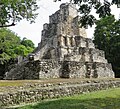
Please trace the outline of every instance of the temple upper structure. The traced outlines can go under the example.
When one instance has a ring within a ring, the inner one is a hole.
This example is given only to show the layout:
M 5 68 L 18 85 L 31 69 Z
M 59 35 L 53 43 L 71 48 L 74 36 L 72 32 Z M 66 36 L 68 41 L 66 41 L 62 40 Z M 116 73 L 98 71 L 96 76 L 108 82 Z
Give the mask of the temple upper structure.
M 63 59 L 65 54 L 71 53 L 74 49 L 75 45 L 76 46 L 78 42 L 77 40 L 79 39 L 75 36 L 77 36 L 81 37 L 86 38 L 87 36 L 85 29 L 86 28 L 80 28 L 79 19 L 78 13 L 76 8 L 74 4 L 65 3 L 60 5 L 60 9 L 50 16 L 49 17 L 49 24 L 45 23 L 43 26 L 43 28 L 41 38 L 41 43 L 39 45 L 37 51 L 36 49 L 36 54 L 37 54 L 35 58 L 37 59 L 41 59 L 43 57 L 49 59 L 47 58 L 54 59 Z M 46 53 L 47 55 L 47 56 L 45 55 Z M 49 53 L 49 57 L 48 55 Z
M 105 58 L 103 50 L 99 50 L 95 48 L 94 44 L 91 39 L 87 38 L 85 28 L 80 28 L 79 24 L 80 25 L 78 13 L 76 8 L 74 4 L 69 3 L 65 3 L 60 5 L 60 9 L 50 16 L 49 17 L 49 23 L 44 23 L 43 28 L 41 36 L 41 41 L 38 45 L 38 46 L 31 55 L 29 55 L 27 60 L 23 60 L 23 62 L 19 63 L 16 67 L 10 70 L 6 75 L 5 79 L 33 79 L 64 78 L 114 78 L 114 71 L 113 73 L 111 64 L 109 64 Z
M 60 7 L 60 9 L 50 16 L 49 17 L 49 24 L 44 24 L 43 26 L 42 37 L 49 37 L 57 35 L 58 36 L 62 34 L 67 35 L 73 36 L 75 35 L 79 35 L 85 37 L 86 37 L 86 33 L 84 28 L 79 28 L 79 20 L 78 20 L 79 18 L 77 10 L 75 6 L 76 5 L 70 4 L 64 3 L 66 4 L 62 4 Z

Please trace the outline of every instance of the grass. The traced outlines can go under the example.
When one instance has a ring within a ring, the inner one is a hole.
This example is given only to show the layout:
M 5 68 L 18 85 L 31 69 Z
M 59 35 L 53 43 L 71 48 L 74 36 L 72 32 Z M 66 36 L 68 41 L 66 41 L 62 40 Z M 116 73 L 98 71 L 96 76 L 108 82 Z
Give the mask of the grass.
M 26 84 L 29 84 L 40 83 L 38 84 L 43 83 L 53 83 L 66 82 L 74 82 L 87 81 L 87 80 L 89 81 L 92 80 L 90 81 L 95 80 L 114 80 L 112 81 L 116 80 L 120 80 L 120 78 L 116 78 L 108 79 L 104 78 L 106 79 L 97 79 L 99 78 L 95 79 L 94 78 L 90 79 L 86 79 L 88 78 L 82 79 L 60 79 L 56 78 L 58 79 L 53 79 L 43 80 L 45 79 L 41 80 L 0 80 L 0 87 L 14 86 L 22 86 Z
M 120 109 L 120 88 L 114 88 L 116 89 L 111 89 L 100 91 L 88 93 L 87 94 L 77 95 L 70 97 L 66 97 L 55 100 L 47 101 L 43 101 L 43 102 L 32 105 L 30 105 L 22 107 L 16 108 L 17 109 Z

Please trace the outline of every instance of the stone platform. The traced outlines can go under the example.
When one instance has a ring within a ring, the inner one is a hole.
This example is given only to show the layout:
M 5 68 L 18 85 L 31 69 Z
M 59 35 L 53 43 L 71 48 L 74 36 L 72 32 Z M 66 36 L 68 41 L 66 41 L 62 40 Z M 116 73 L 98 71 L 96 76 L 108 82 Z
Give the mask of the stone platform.
M 10 107 L 12 108 L 9 109 L 13 109 L 12 107 L 15 106 L 26 105 L 30 103 L 33 103 L 40 102 L 47 99 L 54 99 L 67 96 L 71 96 L 76 94 L 80 94 L 87 93 L 100 90 L 105 90 L 111 88 L 115 88 L 120 87 L 120 79 L 51 79 L 53 80 L 31 81 L 22 81 L 23 85 L 18 86 L 14 86 L 10 87 L 11 86 L 6 86 L 2 87 L 0 86 L 0 108 L 3 109 Z M 22 82 L 20 81 L 9 81 L 12 82 Z M 3 91 L 1 91 L 2 88 Z

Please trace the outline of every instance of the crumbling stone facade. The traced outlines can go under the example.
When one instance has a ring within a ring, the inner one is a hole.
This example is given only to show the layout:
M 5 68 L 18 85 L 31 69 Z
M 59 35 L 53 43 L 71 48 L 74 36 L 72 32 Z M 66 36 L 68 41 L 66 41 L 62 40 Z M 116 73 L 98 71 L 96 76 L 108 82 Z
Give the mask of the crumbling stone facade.
M 56 78 L 114 78 L 114 73 L 112 70 L 111 64 L 109 64 L 105 58 L 104 54 L 105 53 L 101 50 L 96 49 L 91 39 L 87 38 L 87 36 L 84 28 L 80 28 L 78 23 L 79 21 L 79 17 L 77 11 L 74 4 L 71 4 L 65 3 L 60 5 L 60 9 L 53 14 L 49 17 L 49 24 L 45 23 L 43 26 L 41 41 L 38 45 L 38 46 L 35 50 L 29 57 L 29 59 L 18 64 L 16 68 L 11 70 L 6 76 L 5 79 L 35 79 Z M 20 75 L 25 75 L 23 76 L 18 76 Z

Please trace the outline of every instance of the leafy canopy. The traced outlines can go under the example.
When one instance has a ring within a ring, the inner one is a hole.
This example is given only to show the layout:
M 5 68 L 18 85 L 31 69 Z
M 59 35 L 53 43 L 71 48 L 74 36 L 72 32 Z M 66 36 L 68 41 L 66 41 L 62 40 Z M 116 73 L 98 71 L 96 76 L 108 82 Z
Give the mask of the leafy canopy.
M 34 43 L 30 40 L 24 37 L 21 42 L 21 44 L 25 46 L 26 47 L 30 47 L 34 49 Z
M 34 43 L 32 41 L 25 38 L 24 37 L 21 41 L 20 37 L 18 37 L 15 33 L 10 30 L 5 28 L 1 28 L 0 31 L 0 62 L 2 62 L 8 60 L 12 58 L 16 58 L 18 55 L 25 56 L 32 52 L 34 48 Z
M 36 1 L 38 0 L 0 0 L 0 27 L 4 27 L 13 26 L 16 25 L 14 24 L 22 20 L 23 19 L 27 19 L 25 20 L 30 21 L 30 23 L 34 22 L 35 19 L 37 15 L 37 13 L 35 13 L 38 8 L 37 2 Z
M 98 48 L 105 51 L 105 55 L 109 62 L 112 63 L 113 69 L 116 75 L 116 77 L 120 77 L 120 20 L 115 20 L 114 16 L 112 16 L 114 15 L 103 18 L 96 22 L 96 26 L 94 36 L 94 42 L 97 48 Z
M 13 57 L 11 58 L 16 57 L 16 54 L 14 54 L 14 48 L 20 44 L 20 40 L 19 36 L 18 38 L 16 34 L 9 30 L 4 28 L 0 29 L 0 60 L 11 59 L 9 58 Z

